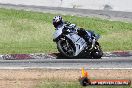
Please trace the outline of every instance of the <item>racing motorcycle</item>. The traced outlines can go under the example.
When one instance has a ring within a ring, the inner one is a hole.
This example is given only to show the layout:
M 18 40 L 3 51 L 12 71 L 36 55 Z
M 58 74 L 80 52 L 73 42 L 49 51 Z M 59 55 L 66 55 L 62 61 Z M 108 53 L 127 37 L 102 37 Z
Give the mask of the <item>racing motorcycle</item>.
M 92 37 L 92 32 L 85 31 L 87 32 L 87 33 L 92 39 L 92 42 L 88 44 L 87 43 L 83 38 L 79 36 L 75 30 L 72 30 L 64 28 L 66 26 L 63 26 L 59 28 L 54 32 L 53 37 L 53 41 L 56 42 L 58 51 L 64 56 L 68 58 L 83 57 L 97 58 L 98 59 L 102 57 L 103 55 L 103 51 L 101 50 L 101 46 L 99 45 L 98 40 L 100 37 L 101 36 L 97 35 L 93 38 L 92 38 L 93 36 Z

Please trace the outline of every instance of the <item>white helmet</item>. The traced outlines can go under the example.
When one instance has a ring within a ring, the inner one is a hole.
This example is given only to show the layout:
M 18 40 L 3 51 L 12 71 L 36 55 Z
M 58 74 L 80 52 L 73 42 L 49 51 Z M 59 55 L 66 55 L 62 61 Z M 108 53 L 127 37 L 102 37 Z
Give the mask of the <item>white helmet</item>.
M 53 24 L 55 28 L 56 28 L 63 23 L 63 20 L 61 16 L 55 16 L 53 19 Z

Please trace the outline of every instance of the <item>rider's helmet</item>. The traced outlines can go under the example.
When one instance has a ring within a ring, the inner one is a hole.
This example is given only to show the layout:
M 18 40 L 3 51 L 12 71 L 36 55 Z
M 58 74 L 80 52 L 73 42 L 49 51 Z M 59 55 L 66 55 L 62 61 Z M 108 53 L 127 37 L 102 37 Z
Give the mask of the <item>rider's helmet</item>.
M 55 28 L 56 28 L 63 23 L 63 20 L 61 16 L 55 16 L 53 19 L 53 24 Z

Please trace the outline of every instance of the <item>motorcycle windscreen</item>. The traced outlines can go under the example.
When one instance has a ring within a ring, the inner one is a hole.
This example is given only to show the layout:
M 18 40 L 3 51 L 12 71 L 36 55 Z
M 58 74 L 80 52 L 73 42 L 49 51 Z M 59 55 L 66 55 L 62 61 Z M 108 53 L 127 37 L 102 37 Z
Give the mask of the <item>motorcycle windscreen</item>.
M 81 52 L 82 52 L 87 45 L 84 39 L 77 35 L 78 34 L 71 33 L 66 36 L 74 43 L 74 44 L 76 48 L 75 55 L 76 56 Z

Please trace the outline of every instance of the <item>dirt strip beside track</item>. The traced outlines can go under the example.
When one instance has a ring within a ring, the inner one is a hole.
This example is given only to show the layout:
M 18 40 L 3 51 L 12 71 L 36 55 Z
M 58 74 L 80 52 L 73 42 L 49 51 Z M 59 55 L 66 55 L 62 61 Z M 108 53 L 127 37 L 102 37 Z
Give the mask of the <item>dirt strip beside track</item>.
M 0 88 L 36 88 L 37 85 L 44 81 L 51 81 L 55 80 L 59 81 L 58 80 L 66 82 L 73 81 L 78 81 L 78 79 L 81 75 L 81 70 L 69 70 L 55 69 L 57 70 L 51 69 L 53 70 L 49 69 L 30 69 L 20 70 L 14 69 L 16 70 L 0 70 Z M 91 79 L 131 79 L 132 81 L 132 70 L 85 70 L 89 72 L 89 75 Z

